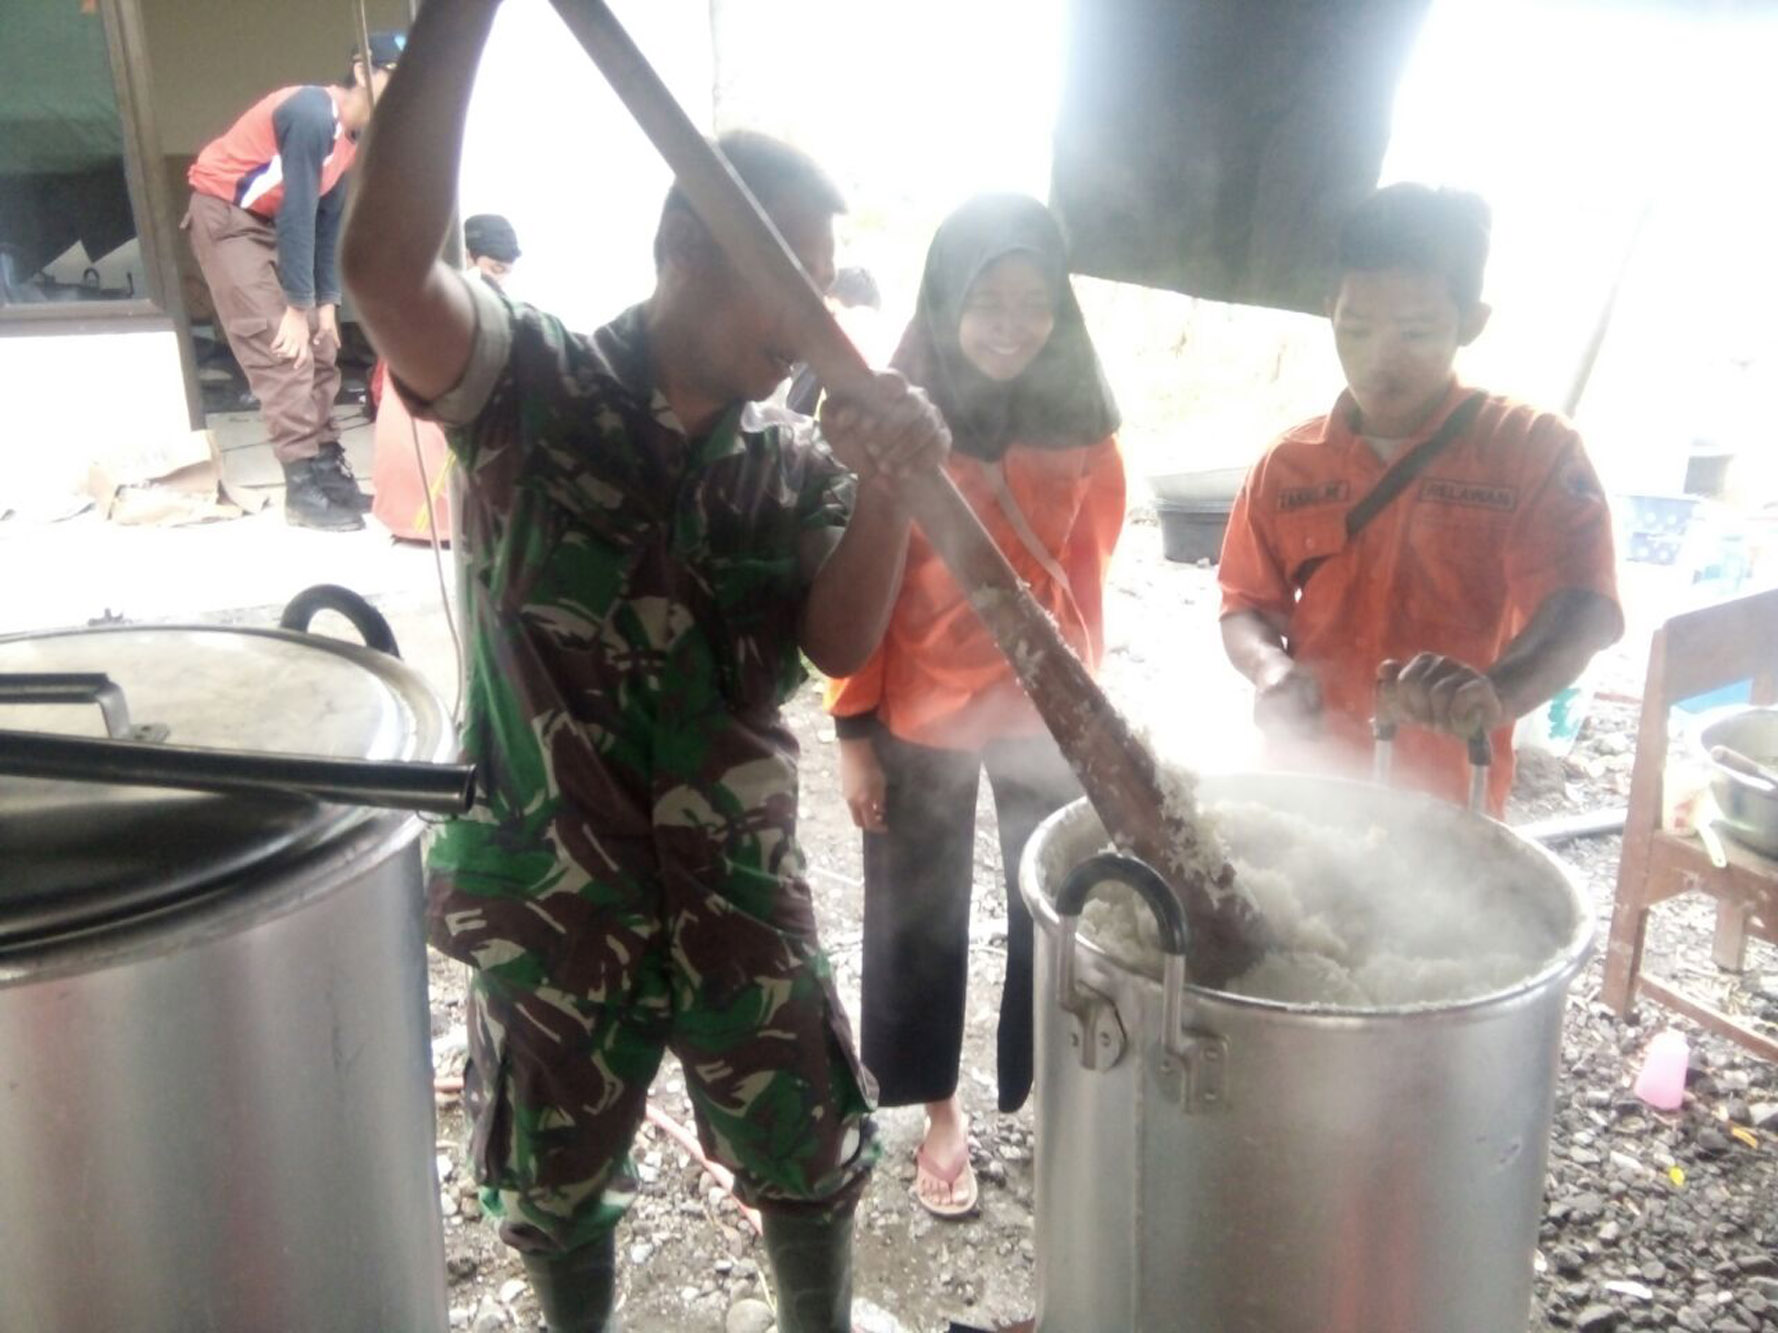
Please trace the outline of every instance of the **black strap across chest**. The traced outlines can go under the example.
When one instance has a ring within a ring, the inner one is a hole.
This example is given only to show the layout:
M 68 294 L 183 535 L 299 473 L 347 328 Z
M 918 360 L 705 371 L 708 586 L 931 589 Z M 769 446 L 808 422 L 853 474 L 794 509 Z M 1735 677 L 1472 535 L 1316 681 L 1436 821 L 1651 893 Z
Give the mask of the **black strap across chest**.
M 1346 515 L 1345 524 L 1348 540 L 1353 539 L 1367 526 L 1441 453 L 1466 431 L 1478 415 L 1486 395 L 1479 391 L 1472 394 L 1454 409 L 1437 432 L 1411 450 L 1393 465 L 1377 483 Z
M 1345 526 L 1348 546 L 1381 513 L 1443 452 L 1467 431 L 1478 415 L 1486 399 L 1486 393 L 1478 391 L 1469 396 L 1454 409 L 1436 432 L 1400 458 L 1383 476 L 1345 515 Z M 1297 568 L 1295 580 L 1299 592 L 1328 557 L 1315 557 Z

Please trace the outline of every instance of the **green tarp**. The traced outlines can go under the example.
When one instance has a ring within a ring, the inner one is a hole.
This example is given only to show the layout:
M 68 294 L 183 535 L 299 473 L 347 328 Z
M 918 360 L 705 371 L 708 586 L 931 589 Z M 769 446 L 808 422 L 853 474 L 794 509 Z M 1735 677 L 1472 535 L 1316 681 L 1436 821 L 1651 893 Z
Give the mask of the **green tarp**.
M 95 5 L 89 13 L 86 0 L 0 0 L 0 176 L 84 171 L 122 159 L 122 137 L 102 18 Z

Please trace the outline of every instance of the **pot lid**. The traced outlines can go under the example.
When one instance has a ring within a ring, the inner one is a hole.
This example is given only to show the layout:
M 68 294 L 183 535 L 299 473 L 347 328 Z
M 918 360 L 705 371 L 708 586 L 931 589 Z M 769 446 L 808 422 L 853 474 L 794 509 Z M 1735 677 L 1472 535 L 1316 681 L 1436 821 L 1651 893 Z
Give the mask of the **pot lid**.
M 97 673 L 120 686 L 133 729 L 174 745 L 348 759 L 437 760 L 452 748 L 448 715 L 424 681 L 396 657 L 350 643 L 295 631 L 199 626 L 80 630 L 0 639 L 0 674 Z M 339 836 L 377 812 L 302 797 L 221 795 L 97 783 L 0 778 L 0 948 L 169 906 L 251 870 L 262 870 Z M 97 704 L 0 705 L 0 728 L 98 738 L 109 734 Z

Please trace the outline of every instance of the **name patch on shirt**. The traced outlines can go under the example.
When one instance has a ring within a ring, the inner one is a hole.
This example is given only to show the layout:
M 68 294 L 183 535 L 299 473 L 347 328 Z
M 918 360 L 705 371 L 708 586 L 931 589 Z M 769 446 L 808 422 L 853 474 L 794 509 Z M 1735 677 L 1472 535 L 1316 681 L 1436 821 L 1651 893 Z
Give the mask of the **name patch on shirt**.
M 1345 480 L 1321 483 L 1314 485 L 1281 489 L 1279 494 L 1278 510 L 1285 513 L 1342 502 L 1349 497 L 1349 485 Z
M 1518 497 L 1516 488 L 1432 478 L 1422 482 L 1419 497 L 1422 501 L 1503 512 L 1516 511 Z

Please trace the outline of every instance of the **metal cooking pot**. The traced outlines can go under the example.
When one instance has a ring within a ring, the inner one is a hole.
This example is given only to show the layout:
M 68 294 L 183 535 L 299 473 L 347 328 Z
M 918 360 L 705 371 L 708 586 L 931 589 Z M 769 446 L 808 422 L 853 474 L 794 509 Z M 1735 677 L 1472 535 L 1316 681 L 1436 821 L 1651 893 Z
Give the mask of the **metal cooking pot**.
M 50 1333 L 108 1330 L 444 1330 L 447 1318 L 435 1146 L 417 815 L 268 792 L 248 795 L 0 777 L 0 1164 L 0 1191 L 12 1220 L 0 1249 L 0 1326 Z M 410 773 L 455 751 L 450 717 L 428 685 L 391 653 L 287 629 L 190 626 L 71 631 L 0 638 L 0 672 L 36 677 L 109 676 L 135 718 L 176 746 L 377 762 Z M 0 729 L 92 736 L 111 733 L 93 704 L 0 704 Z M 308 602 L 364 614 L 363 604 L 330 595 Z
M 1778 783 L 1772 782 L 1769 771 L 1778 765 L 1778 708 L 1741 706 L 1704 721 L 1697 731 L 1697 741 L 1711 767 L 1712 793 L 1721 816 L 1717 822 L 1738 841 L 1769 857 L 1778 857 Z
M 1542 969 L 1509 989 L 1449 1007 L 1334 1011 L 1211 992 L 1183 981 L 1184 922 L 1172 894 L 1121 857 L 1069 873 L 1106 845 L 1102 825 L 1081 801 L 1041 825 L 1021 862 L 1021 890 L 1037 925 L 1037 1328 L 1045 1333 L 1196 1330 L 1215 1333 L 1525 1333 L 1566 989 L 1591 949 L 1592 912 L 1558 862 L 1497 823 L 1426 797 L 1336 780 L 1269 775 L 1204 778 L 1203 799 L 1258 801 L 1314 821 L 1387 828 L 1448 841 L 1461 855 L 1519 869 L 1503 911 L 1538 912 L 1560 943 Z M 1132 971 L 1075 933 L 1077 914 L 1096 882 L 1121 876 L 1160 914 L 1168 964 L 1164 983 Z

